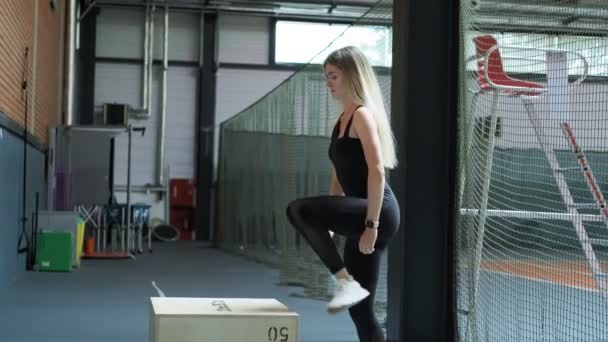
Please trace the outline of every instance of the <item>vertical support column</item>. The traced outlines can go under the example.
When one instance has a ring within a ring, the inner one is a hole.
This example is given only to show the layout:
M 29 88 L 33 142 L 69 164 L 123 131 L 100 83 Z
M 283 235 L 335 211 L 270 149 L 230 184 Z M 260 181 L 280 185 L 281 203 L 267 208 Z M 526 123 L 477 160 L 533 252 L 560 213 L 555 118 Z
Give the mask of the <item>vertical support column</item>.
M 90 125 L 94 123 L 94 102 L 95 70 L 96 36 L 97 16 L 99 12 L 99 8 L 94 7 L 80 20 L 80 35 L 79 33 L 80 42 L 75 45 L 79 46 L 78 53 L 79 60 L 77 73 L 79 81 L 77 88 L 78 99 L 74 105 L 78 104 L 78 112 L 75 113 L 78 119 L 74 123 Z M 81 7 L 81 13 L 77 14 L 77 18 L 82 15 L 87 8 Z
M 39 19 L 39 8 L 40 2 L 35 2 L 34 19 L 34 31 L 32 63 L 32 82 L 30 86 L 31 91 L 29 100 L 30 116 L 31 119 L 29 127 L 27 129 L 32 135 L 36 136 L 35 127 L 36 117 L 37 113 L 36 109 L 37 73 L 38 75 L 37 68 L 38 43 Z
M 401 227 L 389 250 L 388 305 L 388 341 L 454 341 L 453 239 L 456 192 L 457 119 L 458 111 L 459 19 L 459 0 L 430 0 L 424 1 L 402 0 L 393 2 L 393 51 L 391 119 L 398 146 L 399 165 L 390 175 L 391 183 L 401 207 Z
M 213 198 L 213 165 L 216 92 L 217 57 L 217 42 L 218 18 L 216 13 L 204 14 L 203 31 L 202 64 L 200 69 L 199 84 L 199 102 L 197 158 L 196 193 L 196 236 L 197 240 L 209 241 L 213 238 L 211 233 L 213 222 L 212 214 Z
M 570 88 L 568 85 L 568 76 L 569 72 L 568 59 L 568 53 L 560 51 L 550 51 L 546 53 L 547 91 L 547 95 L 549 111 L 546 115 L 540 115 L 540 125 L 545 128 L 545 135 L 544 139 L 550 144 L 549 148 L 564 148 L 561 125 L 562 122 L 572 122 L 570 111 Z

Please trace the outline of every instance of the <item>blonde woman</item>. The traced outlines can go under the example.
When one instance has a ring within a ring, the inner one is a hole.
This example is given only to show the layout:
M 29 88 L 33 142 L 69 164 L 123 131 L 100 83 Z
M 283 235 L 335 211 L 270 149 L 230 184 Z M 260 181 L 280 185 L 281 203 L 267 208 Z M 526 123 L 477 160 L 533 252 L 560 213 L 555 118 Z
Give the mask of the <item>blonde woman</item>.
M 385 181 L 385 169 L 395 167 L 397 163 L 394 141 L 378 83 L 373 70 L 363 53 L 355 47 L 345 47 L 331 53 L 324 62 L 324 69 L 327 85 L 334 99 L 341 104 L 343 111 L 334 127 L 329 148 L 329 157 L 333 165 L 330 195 L 297 199 L 288 204 L 287 215 L 292 225 L 300 232 L 336 279 L 337 285 L 333 299 L 327 305 L 328 312 L 333 314 L 347 308 L 355 324 L 360 342 L 377 342 L 386 341 L 374 313 L 374 296 L 379 275 L 381 254 L 398 229 L 400 220 L 399 205 L 390 187 Z M 330 230 L 347 238 L 343 261 L 330 235 Z

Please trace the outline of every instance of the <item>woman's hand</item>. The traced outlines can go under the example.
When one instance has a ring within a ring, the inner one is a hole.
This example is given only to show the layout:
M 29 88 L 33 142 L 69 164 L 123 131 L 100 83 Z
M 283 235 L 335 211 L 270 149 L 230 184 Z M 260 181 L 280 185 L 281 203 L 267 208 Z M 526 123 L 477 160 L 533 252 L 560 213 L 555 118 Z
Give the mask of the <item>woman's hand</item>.
M 368 255 L 373 253 L 375 249 L 374 247 L 377 239 L 378 231 L 377 229 L 366 228 L 360 238 L 359 243 L 359 249 L 362 254 Z

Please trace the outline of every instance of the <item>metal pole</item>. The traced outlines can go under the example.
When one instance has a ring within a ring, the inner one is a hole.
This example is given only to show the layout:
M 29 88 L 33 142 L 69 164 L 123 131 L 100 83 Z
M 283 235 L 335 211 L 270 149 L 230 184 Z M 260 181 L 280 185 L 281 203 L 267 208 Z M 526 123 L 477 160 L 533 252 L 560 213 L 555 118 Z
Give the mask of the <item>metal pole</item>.
M 70 127 L 73 123 L 74 91 L 75 65 L 75 46 L 76 14 L 76 4 L 77 0 L 70 0 L 69 12 L 68 45 L 68 79 L 66 111 L 66 125 Z
M 148 66 L 150 55 L 149 47 L 150 41 L 150 7 L 148 4 L 145 9 L 144 28 L 144 63 L 143 68 L 142 95 L 142 109 L 147 109 L 148 97 L 148 74 L 149 70 Z
M 85 10 L 80 16 L 78 19 L 78 22 L 82 21 L 84 18 L 96 5 L 97 0 L 94 0 Z
M 163 31 L 164 35 L 163 44 L 163 61 L 162 82 L 161 113 L 158 134 L 158 149 L 156 171 L 157 178 L 156 180 L 158 185 L 162 184 L 164 177 L 163 168 L 165 156 L 165 136 L 166 126 L 167 104 L 167 83 L 168 61 L 168 50 L 169 28 L 169 10 L 168 6 L 165 6 Z
M 130 233 L 131 211 L 131 200 L 130 196 L 131 180 L 131 162 L 132 140 L 132 127 L 129 123 L 128 128 L 128 149 L 127 172 L 127 210 L 126 214 L 127 224 L 127 254 L 130 254 Z

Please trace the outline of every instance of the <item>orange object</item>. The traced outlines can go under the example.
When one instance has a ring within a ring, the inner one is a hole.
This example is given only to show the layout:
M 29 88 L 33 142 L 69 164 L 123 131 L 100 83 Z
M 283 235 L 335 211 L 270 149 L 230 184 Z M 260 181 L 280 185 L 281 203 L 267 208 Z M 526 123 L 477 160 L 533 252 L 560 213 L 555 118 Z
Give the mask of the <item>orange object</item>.
M 85 255 L 90 255 L 94 253 L 95 251 L 95 238 L 90 237 L 92 238 L 86 238 L 85 243 L 84 249 L 85 251 Z

